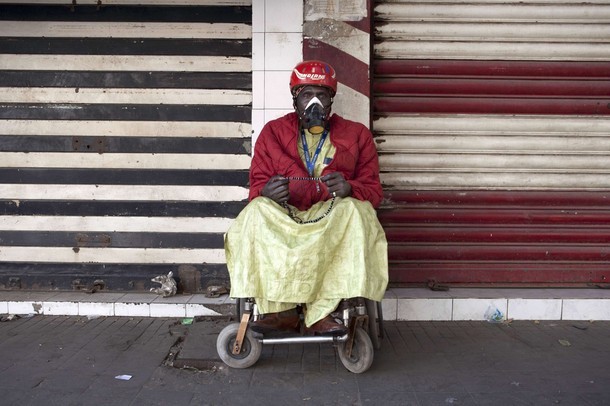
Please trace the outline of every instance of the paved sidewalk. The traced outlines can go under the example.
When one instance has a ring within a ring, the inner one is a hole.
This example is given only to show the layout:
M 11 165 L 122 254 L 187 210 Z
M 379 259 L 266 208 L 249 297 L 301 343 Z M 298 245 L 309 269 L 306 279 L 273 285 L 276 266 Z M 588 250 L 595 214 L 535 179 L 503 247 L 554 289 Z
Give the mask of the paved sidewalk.
M 357 376 L 344 369 L 331 345 L 264 346 L 261 358 L 255 366 L 244 370 L 229 369 L 219 362 L 213 346 L 217 332 L 227 323 L 226 317 L 197 321 L 191 325 L 181 325 L 182 319 L 110 317 L 89 318 L 77 316 L 37 316 L 0 323 L 0 405 L 358 405 L 610 405 L 610 322 L 522 321 L 503 324 L 480 322 L 386 322 L 386 336 L 370 370 Z M 129 381 L 114 378 L 121 375 L 131 375 Z

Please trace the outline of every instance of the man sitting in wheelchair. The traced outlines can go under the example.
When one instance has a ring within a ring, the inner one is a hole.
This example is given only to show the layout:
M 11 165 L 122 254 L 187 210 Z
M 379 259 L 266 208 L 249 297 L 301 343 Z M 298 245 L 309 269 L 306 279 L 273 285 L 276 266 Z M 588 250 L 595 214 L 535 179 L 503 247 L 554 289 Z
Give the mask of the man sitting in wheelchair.
M 343 334 L 347 331 L 344 325 L 335 321 L 330 315 L 344 298 L 362 297 L 381 302 L 388 281 L 387 242 L 375 211 L 383 199 L 377 153 L 371 132 L 363 125 L 330 113 L 337 87 L 337 81 L 334 69 L 326 63 L 319 61 L 303 61 L 295 67 L 289 80 L 295 112 L 269 122 L 264 126 L 256 143 L 249 176 L 250 181 L 249 202 L 225 235 L 225 251 L 231 282 L 231 298 L 255 298 L 262 317 L 251 323 L 250 329 L 263 333 L 274 331 L 298 331 L 303 327 L 305 333 L 310 335 Z M 299 303 L 305 308 L 304 326 L 300 326 Z

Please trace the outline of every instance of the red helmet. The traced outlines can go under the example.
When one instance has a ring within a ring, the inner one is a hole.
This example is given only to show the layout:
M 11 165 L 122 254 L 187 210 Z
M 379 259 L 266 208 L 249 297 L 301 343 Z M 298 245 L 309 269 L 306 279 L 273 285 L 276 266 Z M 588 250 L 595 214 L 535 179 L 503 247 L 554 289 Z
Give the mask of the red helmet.
M 302 61 L 294 67 L 290 79 L 290 89 L 292 94 L 295 95 L 295 90 L 299 87 L 308 85 L 321 86 L 331 89 L 333 97 L 337 90 L 337 82 L 335 70 L 328 64 L 324 62 L 316 60 Z

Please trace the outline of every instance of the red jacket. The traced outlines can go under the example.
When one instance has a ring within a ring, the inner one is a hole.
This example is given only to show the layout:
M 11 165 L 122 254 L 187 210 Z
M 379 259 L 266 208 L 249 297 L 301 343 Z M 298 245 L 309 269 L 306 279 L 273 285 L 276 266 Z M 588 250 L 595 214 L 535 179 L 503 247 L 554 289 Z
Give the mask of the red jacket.
M 348 120 L 334 114 L 330 117 L 330 142 L 337 148 L 333 159 L 323 170 L 322 175 L 340 171 L 352 187 L 352 197 L 363 201 L 368 200 L 374 207 L 378 207 L 383 197 L 379 174 L 378 156 L 371 132 L 362 124 Z M 291 113 L 266 124 L 259 135 L 255 148 L 250 170 L 250 183 L 249 200 L 259 197 L 263 188 L 270 178 L 276 175 L 291 177 L 309 177 L 308 173 L 298 151 L 299 131 L 297 113 Z M 330 199 L 327 188 L 322 184 L 319 191 L 316 189 L 315 182 L 291 181 L 289 203 L 301 210 L 306 210 L 318 201 Z

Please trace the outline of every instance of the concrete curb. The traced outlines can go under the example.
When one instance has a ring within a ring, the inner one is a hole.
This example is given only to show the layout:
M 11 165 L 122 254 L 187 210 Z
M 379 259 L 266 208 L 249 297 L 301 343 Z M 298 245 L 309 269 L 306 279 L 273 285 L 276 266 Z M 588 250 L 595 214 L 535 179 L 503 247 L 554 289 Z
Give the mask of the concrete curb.
M 438 292 L 420 288 L 389 289 L 382 302 L 383 318 L 390 321 L 447 321 L 486 320 L 486 313 L 494 312 L 503 320 L 610 320 L 610 290 L 596 289 L 507 289 L 453 288 L 448 291 Z M 87 316 L 166 317 L 184 318 L 202 316 L 229 316 L 235 314 L 235 302 L 226 295 L 216 298 L 207 298 L 204 294 L 180 295 L 166 298 L 150 293 L 99 292 L 91 294 L 80 292 L 44 292 L 0 291 L 0 314 L 25 314 Z

